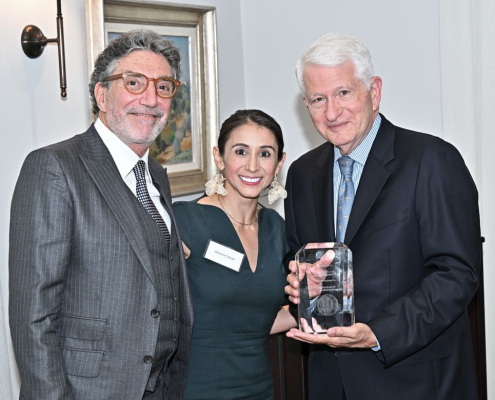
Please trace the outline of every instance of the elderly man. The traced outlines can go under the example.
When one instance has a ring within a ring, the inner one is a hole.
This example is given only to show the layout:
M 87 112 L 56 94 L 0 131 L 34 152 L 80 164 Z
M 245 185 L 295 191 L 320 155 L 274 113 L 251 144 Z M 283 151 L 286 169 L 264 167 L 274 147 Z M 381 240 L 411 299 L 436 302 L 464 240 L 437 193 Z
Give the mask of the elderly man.
M 10 235 L 10 323 L 13 343 L 21 379 L 21 399 L 44 399 L 181 399 L 186 379 L 192 326 L 192 311 L 182 247 L 172 212 L 170 187 L 165 170 L 148 156 L 148 148 L 166 124 L 172 98 L 180 84 L 180 53 L 171 43 L 152 31 L 130 31 L 114 41 L 97 57 L 90 85 L 93 110 L 100 118 L 86 132 L 70 139 L 32 152 L 26 159 L 16 186 L 12 203 Z
M 288 240 L 293 253 L 309 242 L 343 241 L 353 252 L 354 270 L 356 324 L 350 327 L 332 328 L 320 335 L 292 329 L 287 336 L 310 343 L 309 370 L 309 396 L 311 400 L 417 399 L 477 399 L 477 392 L 472 349 L 466 306 L 477 289 L 480 260 L 480 229 L 476 187 L 460 155 L 454 147 L 439 138 L 397 127 L 379 113 L 382 81 L 374 72 L 369 51 L 360 40 L 346 34 L 327 34 L 313 44 L 297 63 L 297 76 L 306 106 L 317 130 L 327 142 L 299 158 L 290 167 L 287 180 L 288 195 L 285 207 Z M 298 284 L 292 272 L 286 291 L 295 303 L 299 302 Z

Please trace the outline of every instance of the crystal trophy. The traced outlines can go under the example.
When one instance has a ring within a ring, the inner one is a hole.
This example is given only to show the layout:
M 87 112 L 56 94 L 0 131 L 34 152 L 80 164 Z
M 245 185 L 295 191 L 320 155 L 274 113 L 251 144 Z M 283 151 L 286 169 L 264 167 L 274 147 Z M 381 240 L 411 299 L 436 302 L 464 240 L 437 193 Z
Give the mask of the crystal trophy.
M 301 324 L 302 319 L 306 320 L 307 324 L 314 332 L 325 333 L 327 329 L 337 326 L 352 326 L 355 322 L 353 292 L 353 275 L 352 252 L 344 243 L 309 243 L 302 247 L 295 256 L 297 267 L 297 276 L 299 283 L 300 301 L 298 305 L 299 329 L 304 330 Z

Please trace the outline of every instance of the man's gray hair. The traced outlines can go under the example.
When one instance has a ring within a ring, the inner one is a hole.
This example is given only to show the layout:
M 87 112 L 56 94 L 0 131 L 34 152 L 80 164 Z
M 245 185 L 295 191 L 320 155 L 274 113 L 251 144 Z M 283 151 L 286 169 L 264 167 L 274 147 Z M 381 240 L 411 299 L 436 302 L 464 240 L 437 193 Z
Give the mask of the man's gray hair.
M 90 97 L 92 102 L 92 110 L 95 115 L 98 115 L 99 111 L 94 92 L 95 86 L 100 81 L 103 87 L 108 88 L 111 82 L 103 82 L 103 79 L 113 74 L 119 60 L 125 57 L 135 50 L 147 50 L 161 55 L 169 62 L 174 74 L 173 78 L 180 79 L 181 74 L 180 59 L 180 52 L 171 42 L 165 39 L 160 35 L 150 30 L 139 29 L 127 32 L 111 42 L 96 58 L 94 70 L 91 76 L 89 86 Z
M 302 93 L 305 94 L 305 89 L 303 79 L 303 73 L 306 65 L 311 64 L 329 67 L 333 67 L 341 65 L 350 60 L 355 66 L 355 77 L 363 83 L 367 90 L 371 89 L 372 80 L 374 76 L 374 70 L 370 53 L 363 41 L 351 35 L 343 33 L 328 33 L 317 40 L 298 60 L 296 66 L 296 76 Z

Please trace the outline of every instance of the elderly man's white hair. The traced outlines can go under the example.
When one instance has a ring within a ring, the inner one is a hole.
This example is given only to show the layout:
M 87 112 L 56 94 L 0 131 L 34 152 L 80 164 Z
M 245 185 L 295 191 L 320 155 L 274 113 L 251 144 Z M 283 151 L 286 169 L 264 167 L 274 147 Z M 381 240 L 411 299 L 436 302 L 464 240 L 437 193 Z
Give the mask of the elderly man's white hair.
M 333 67 L 341 65 L 347 61 L 351 61 L 355 66 L 355 75 L 357 79 L 361 81 L 368 90 L 371 88 L 372 80 L 374 76 L 374 70 L 370 53 L 363 41 L 351 35 L 343 33 L 328 33 L 317 40 L 298 60 L 296 66 L 296 76 L 302 93 L 305 94 L 305 89 L 303 79 L 303 73 L 306 65 L 311 64 L 329 67 Z

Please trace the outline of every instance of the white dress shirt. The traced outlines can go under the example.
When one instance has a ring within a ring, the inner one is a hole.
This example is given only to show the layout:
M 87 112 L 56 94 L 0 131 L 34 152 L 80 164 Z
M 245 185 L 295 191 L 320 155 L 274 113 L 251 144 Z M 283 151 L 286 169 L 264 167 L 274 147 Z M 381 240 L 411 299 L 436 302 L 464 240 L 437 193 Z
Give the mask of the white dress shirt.
M 149 151 L 147 150 L 145 154 L 141 158 L 104 125 L 102 121 L 98 118 L 94 125 L 95 128 L 105 145 L 108 149 L 117 167 L 122 178 L 131 191 L 136 197 L 136 178 L 133 169 L 139 160 L 143 160 L 146 165 L 146 169 L 145 173 L 147 189 L 152 200 L 170 232 L 171 232 L 171 219 L 160 200 L 160 193 L 157 188 L 153 185 L 148 166 L 148 157 Z

